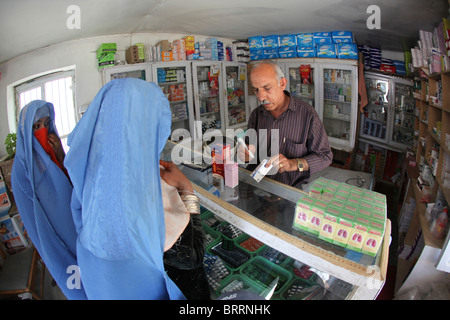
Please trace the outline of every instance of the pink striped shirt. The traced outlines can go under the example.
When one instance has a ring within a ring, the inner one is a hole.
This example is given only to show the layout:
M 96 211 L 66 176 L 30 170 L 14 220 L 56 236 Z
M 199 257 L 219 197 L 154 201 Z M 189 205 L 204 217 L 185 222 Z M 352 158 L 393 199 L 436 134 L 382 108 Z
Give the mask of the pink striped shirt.
M 276 155 L 276 150 L 271 152 L 271 129 L 279 129 L 279 153 L 284 155 L 287 159 L 298 158 L 303 158 L 307 160 L 309 167 L 309 171 L 298 172 L 300 171 L 278 173 L 269 177 L 280 182 L 299 188 L 308 182 L 310 175 L 319 171 L 325 168 L 331 164 L 333 156 L 323 124 L 314 108 L 307 103 L 297 98 L 292 96 L 286 91 L 284 92 L 291 97 L 288 108 L 276 120 L 263 106 L 259 106 L 251 113 L 248 124 L 248 129 L 254 129 L 261 135 L 260 129 L 267 129 L 267 137 L 262 139 L 258 138 L 259 143 L 257 152 L 260 156 L 262 147 L 268 156 Z M 258 159 L 258 162 L 263 159 Z

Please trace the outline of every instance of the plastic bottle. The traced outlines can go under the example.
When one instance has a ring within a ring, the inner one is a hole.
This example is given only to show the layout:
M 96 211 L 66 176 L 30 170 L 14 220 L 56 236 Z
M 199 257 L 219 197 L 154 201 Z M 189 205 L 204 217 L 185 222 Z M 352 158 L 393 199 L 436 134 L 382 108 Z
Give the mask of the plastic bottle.
M 448 210 L 449 209 L 445 208 L 444 209 L 439 215 L 433 222 L 431 227 L 431 231 L 433 235 L 436 239 L 440 239 L 443 238 L 446 228 L 448 221 Z

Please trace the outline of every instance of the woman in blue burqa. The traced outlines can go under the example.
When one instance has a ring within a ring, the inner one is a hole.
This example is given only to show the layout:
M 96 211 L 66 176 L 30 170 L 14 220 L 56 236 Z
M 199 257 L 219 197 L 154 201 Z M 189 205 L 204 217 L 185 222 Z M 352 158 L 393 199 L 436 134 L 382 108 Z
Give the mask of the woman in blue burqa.
M 80 281 L 77 267 L 76 248 L 77 233 L 73 222 L 70 204 L 73 189 L 63 165 L 64 153 L 54 122 L 55 116 L 53 105 L 45 101 L 35 100 L 26 105 L 21 111 L 18 128 L 16 146 L 16 152 L 11 176 L 13 192 L 19 213 L 30 238 L 54 279 L 68 299 L 87 299 Z
M 163 257 L 165 242 L 165 225 L 163 203 L 160 179 L 160 155 L 171 132 L 171 124 L 172 116 L 168 100 L 159 87 L 155 84 L 136 79 L 117 79 L 106 84 L 98 93 L 68 139 L 69 149 L 64 163 L 73 185 L 72 207 L 73 219 L 78 235 L 76 246 L 77 250 L 77 259 L 84 289 L 89 299 L 184 299 L 184 295 L 168 276 L 164 269 Z

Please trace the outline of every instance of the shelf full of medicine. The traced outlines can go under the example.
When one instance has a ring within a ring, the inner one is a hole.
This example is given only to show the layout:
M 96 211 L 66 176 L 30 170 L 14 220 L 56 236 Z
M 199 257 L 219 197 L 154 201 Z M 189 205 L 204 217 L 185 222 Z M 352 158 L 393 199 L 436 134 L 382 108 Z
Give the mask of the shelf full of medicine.
M 360 132 L 360 137 L 398 148 L 405 149 L 413 146 L 414 132 L 414 126 L 415 104 L 413 94 L 413 82 L 408 80 L 372 73 L 365 73 L 365 79 L 368 103 L 364 108 L 364 113 L 360 114 L 362 118 Z
M 338 150 L 343 150 L 349 152 L 353 150 L 355 144 L 357 117 L 357 66 L 356 61 L 349 60 L 306 58 L 298 58 L 294 59 L 278 59 L 277 63 L 279 64 L 288 80 L 286 89 L 292 95 L 299 98 L 313 106 L 323 123 L 329 139 L 330 146 Z

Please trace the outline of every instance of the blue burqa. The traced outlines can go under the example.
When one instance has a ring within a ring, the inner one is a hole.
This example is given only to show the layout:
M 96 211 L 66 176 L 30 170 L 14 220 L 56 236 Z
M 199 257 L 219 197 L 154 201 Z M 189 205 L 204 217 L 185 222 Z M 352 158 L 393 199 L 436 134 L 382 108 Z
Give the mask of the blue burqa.
M 159 87 L 155 84 L 136 79 L 117 79 L 106 84 L 98 93 L 68 139 L 70 149 L 65 160 L 65 165 L 73 182 L 72 212 L 78 235 L 77 242 L 77 256 L 84 288 L 89 299 L 184 299 L 183 294 L 166 274 L 163 263 L 163 254 L 165 235 L 164 217 L 159 168 L 159 158 L 171 131 L 171 113 L 168 100 Z
M 21 111 L 17 135 L 16 152 L 11 177 L 13 192 L 19 213 L 30 238 L 54 279 L 68 299 L 87 299 L 77 271 L 76 246 L 77 233 L 73 222 L 70 204 L 73 188 L 64 172 L 53 162 L 33 134 L 33 123 L 41 118 L 51 117 L 49 132 L 58 135 L 54 122 L 55 115 L 52 103 L 40 100 L 36 100 L 25 106 Z

